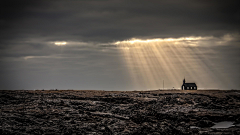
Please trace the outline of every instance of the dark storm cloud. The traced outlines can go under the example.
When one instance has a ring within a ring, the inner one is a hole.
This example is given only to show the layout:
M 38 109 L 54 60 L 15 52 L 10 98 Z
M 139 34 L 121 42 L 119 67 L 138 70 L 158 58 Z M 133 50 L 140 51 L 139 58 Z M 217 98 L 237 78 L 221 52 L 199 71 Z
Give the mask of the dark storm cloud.
M 5 1 L 1 6 L 1 41 L 9 39 L 27 40 L 29 38 L 45 38 L 45 40 L 75 40 L 105 42 L 128 39 L 134 37 L 140 37 L 144 38 L 151 37 L 177 37 L 193 35 L 203 36 L 210 35 L 221 36 L 227 33 L 239 32 L 239 9 L 237 5 L 237 1 L 231 0 L 225 1 L 221 0 L 211 1 L 204 1 L 200 0 L 192 1 L 161 1 L 153 0 L 149 1 L 141 0 L 117 0 L 87 1 L 84 0 L 80 1 L 30 1 L 26 0 L 22 1 L 16 1 Z

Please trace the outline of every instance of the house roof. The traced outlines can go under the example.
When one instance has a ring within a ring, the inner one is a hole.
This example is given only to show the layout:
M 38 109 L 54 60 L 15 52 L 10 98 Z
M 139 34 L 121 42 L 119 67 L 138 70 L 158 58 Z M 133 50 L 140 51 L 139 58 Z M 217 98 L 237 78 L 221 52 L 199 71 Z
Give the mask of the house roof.
M 184 83 L 183 85 L 186 87 L 195 87 L 198 86 L 194 83 Z

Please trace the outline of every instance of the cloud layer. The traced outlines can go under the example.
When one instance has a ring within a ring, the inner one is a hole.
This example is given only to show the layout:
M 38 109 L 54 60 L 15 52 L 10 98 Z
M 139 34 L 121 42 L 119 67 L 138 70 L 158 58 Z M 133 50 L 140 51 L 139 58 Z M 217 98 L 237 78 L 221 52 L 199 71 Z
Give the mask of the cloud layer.
M 194 1 L 175 1 L 171 0 L 167 1 L 158 1 L 154 0 L 150 1 L 140 0 L 123 0 L 79 1 L 72 0 L 68 1 L 28 1 L 30 0 L 16 1 L 6 1 L 1 4 L 1 33 L 2 37 L 1 41 L 8 39 L 13 39 L 26 40 L 29 38 L 37 38 L 41 37 L 45 40 L 68 40 L 105 42 L 123 40 L 136 37 L 147 38 L 162 38 L 175 37 L 198 36 L 222 36 L 228 33 L 234 33 L 239 32 L 240 11 L 237 5 L 237 1 L 231 0 L 226 1 L 222 0 L 208 1 L 202 1 L 198 0 Z

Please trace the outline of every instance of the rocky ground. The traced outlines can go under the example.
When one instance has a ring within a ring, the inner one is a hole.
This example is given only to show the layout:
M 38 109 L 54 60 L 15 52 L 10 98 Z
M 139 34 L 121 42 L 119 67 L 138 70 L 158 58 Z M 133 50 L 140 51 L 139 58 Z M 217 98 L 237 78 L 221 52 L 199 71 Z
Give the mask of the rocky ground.
M 215 91 L 207 91 L 203 90 L 195 91 L 182 91 L 178 90 L 160 91 L 130 91 L 126 92 L 120 91 L 79 91 L 59 90 L 43 91 L 39 90 L 19 91 L 3 91 L 0 91 L 1 116 L 0 117 L 1 125 L 0 129 L 2 134 L 127 134 L 152 134 L 156 135 L 165 134 L 234 134 L 240 134 L 240 91 Z M 235 126 L 228 128 L 218 128 L 220 129 L 211 128 L 215 123 L 221 121 L 233 121 Z

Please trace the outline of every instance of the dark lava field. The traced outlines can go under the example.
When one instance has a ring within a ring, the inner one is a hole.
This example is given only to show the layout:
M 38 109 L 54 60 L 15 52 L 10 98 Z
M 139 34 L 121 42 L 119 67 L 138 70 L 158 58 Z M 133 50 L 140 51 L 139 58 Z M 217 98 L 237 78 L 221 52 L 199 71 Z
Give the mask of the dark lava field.
M 203 134 L 205 135 L 210 134 L 214 135 L 229 134 L 240 135 L 240 91 L 236 90 L 203 90 L 183 91 L 179 90 L 135 91 L 105 91 L 83 90 L 81 91 L 69 90 L 1 90 L 0 93 L 1 114 L 0 119 L 1 123 L 0 132 L 3 134 L 90 134 L 94 135 L 111 134 L 118 134 L 123 135 L 134 134 L 138 135 L 151 134 L 155 135 L 174 134 Z M 231 127 L 214 128 L 216 123 L 225 121 L 232 122 Z

